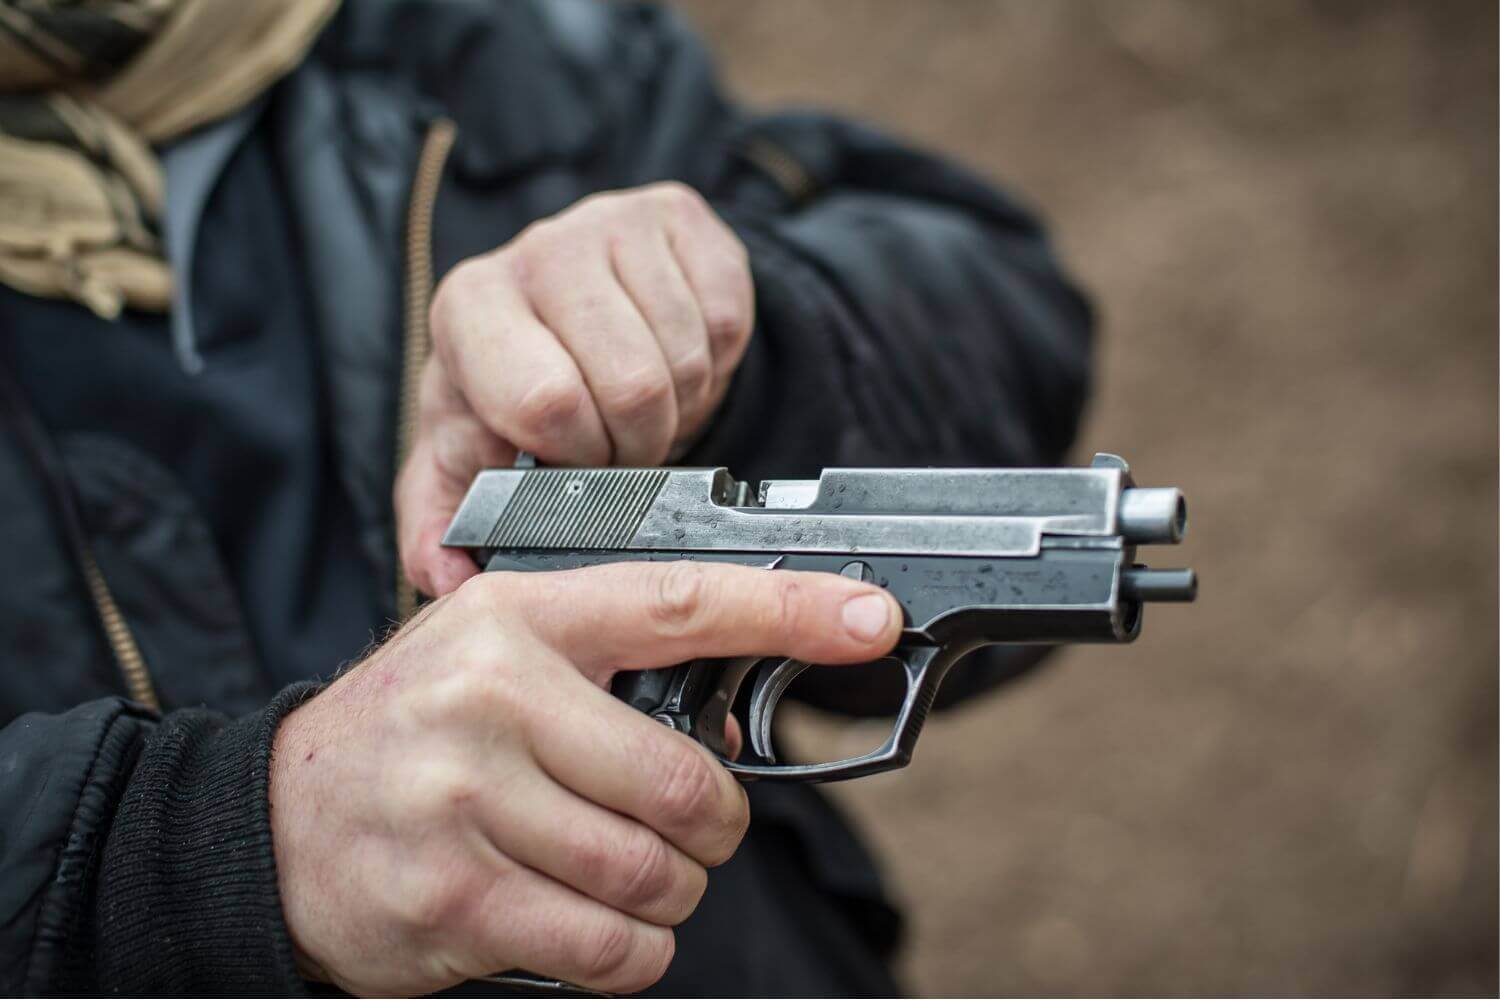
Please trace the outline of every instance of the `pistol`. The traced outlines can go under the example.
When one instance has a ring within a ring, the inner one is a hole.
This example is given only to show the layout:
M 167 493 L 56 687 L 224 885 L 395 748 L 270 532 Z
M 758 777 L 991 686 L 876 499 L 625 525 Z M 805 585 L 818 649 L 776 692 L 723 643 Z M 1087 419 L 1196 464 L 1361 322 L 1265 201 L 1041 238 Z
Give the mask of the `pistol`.
M 1145 603 L 1194 601 L 1198 584 L 1192 569 L 1152 569 L 1136 562 L 1139 545 L 1179 543 L 1186 529 L 1186 503 L 1178 488 L 1138 488 L 1122 458 L 1101 453 L 1085 468 L 829 468 L 815 480 L 736 481 L 725 468 L 524 468 L 485 470 L 477 476 L 446 532 L 443 544 L 469 550 L 485 570 L 527 572 L 562 570 L 622 561 L 696 560 L 832 573 L 879 584 L 899 601 L 905 621 L 893 657 L 904 675 L 905 692 L 886 740 L 871 751 L 837 761 L 791 763 L 778 760 L 772 738 L 774 714 L 783 696 L 809 664 L 792 659 L 759 657 L 696 661 L 661 670 L 621 672 L 611 684 L 616 697 L 705 745 L 741 780 L 834 781 L 905 767 L 944 677 L 959 659 L 988 644 L 1124 643 L 1139 636 Z M 731 759 L 724 742 L 727 715 L 743 703 L 752 759 Z

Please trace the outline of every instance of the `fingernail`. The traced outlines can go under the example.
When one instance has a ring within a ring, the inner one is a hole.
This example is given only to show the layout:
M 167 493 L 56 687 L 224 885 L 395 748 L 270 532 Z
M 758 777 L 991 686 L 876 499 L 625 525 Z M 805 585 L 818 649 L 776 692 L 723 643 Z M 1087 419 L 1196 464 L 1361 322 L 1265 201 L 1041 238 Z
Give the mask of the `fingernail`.
M 845 603 L 842 613 L 844 626 L 853 637 L 862 642 L 870 642 L 881 636 L 888 628 L 891 618 L 890 600 L 883 595 L 871 593 L 859 596 L 851 599 Z

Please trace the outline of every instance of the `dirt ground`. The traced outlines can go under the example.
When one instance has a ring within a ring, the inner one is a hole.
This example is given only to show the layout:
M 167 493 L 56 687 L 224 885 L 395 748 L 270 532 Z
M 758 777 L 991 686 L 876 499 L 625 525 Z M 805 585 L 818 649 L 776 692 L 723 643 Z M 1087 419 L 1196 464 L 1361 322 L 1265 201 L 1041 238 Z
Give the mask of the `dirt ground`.
M 1077 455 L 1118 450 L 1146 484 L 1180 484 L 1191 501 L 1192 532 L 1172 561 L 1196 566 L 1204 584 L 1196 607 L 1154 607 L 1136 646 L 1071 650 L 1034 679 L 930 724 L 910 770 L 837 788 L 838 799 L 863 820 L 913 918 L 903 969 L 913 990 L 928 993 L 1318 994 L 1495 993 L 1497 953 L 1496 8 L 1492 2 L 1198 2 L 1154 0 L 692 1 L 681 5 L 719 50 L 730 84 L 755 104 L 814 103 L 858 115 L 960 158 L 1045 207 L 1062 251 L 1103 311 L 1097 393 Z M 807 742 L 850 739 L 838 722 L 806 719 Z

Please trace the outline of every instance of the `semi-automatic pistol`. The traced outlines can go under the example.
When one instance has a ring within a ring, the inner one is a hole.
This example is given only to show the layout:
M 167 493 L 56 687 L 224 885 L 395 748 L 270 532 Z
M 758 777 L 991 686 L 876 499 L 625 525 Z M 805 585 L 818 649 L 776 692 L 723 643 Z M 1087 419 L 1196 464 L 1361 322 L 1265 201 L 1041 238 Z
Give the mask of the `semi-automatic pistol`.
M 1100 453 L 1089 468 L 826 469 L 817 480 L 736 481 L 724 468 L 518 468 L 480 472 L 446 532 L 443 544 L 468 549 L 485 569 L 526 572 L 568 569 L 621 561 L 701 560 L 780 569 L 830 572 L 879 584 L 898 600 L 905 616 L 900 640 L 892 655 L 904 670 L 905 694 L 888 737 L 877 749 L 847 759 L 808 764 L 780 763 L 772 743 L 772 719 L 784 693 L 809 664 L 791 659 L 751 657 L 688 663 L 669 669 L 620 673 L 611 690 L 627 703 L 705 744 L 741 779 L 842 780 L 906 766 L 944 676 L 965 654 L 988 644 L 1122 643 L 1136 639 L 1149 601 L 1193 601 L 1198 586 L 1192 569 L 1150 569 L 1136 562 L 1139 545 L 1178 543 L 1186 528 L 1186 504 L 1178 488 L 1137 488 L 1123 459 Z M 754 760 L 731 760 L 725 745 L 726 716 L 742 701 Z

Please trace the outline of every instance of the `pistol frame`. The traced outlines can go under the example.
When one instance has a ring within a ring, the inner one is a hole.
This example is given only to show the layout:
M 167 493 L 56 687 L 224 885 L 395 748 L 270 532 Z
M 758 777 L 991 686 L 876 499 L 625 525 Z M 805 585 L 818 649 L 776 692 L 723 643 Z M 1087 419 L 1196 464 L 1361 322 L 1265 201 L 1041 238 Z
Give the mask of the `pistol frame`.
M 909 761 L 927 713 L 948 670 L 972 650 L 991 643 L 1131 642 L 1140 632 L 1145 602 L 1194 600 L 1197 584 L 1192 570 L 1152 570 L 1135 564 L 1137 545 L 1180 542 L 1186 527 L 1186 505 L 1178 489 L 1136 487 L 1124 460 L 1103 453 L 1086 469 L 828 469 L 816 480 L 767 480 L 754 491 L 722 469 L 516 468 L 480 472 L 450 525 L 443 544 L 469 549 L 486 569 L 529 572 L 575 568 L 617 561 L 704 560 L 785 569 L 831 572 L 878 583 L 900 601 L 906 621 L 894 655 L 906 672 L 906 694 L 889 738 L 873 752 L 839 761 L 810 764 L 777 763 L 770 735 L 775 708 L 806 663 L 786 659 L 756 670 L 767 658 L 702 661 L 667 670 L 621 673 L 613 690 L 630 704 L 707 745 L 739 777 L 813 781 L 840 780 L 902 767 Z M 753 672 L 748 711 L 750 744 L 763 763 L 731 761 L 722 742 L 726 717 Z

